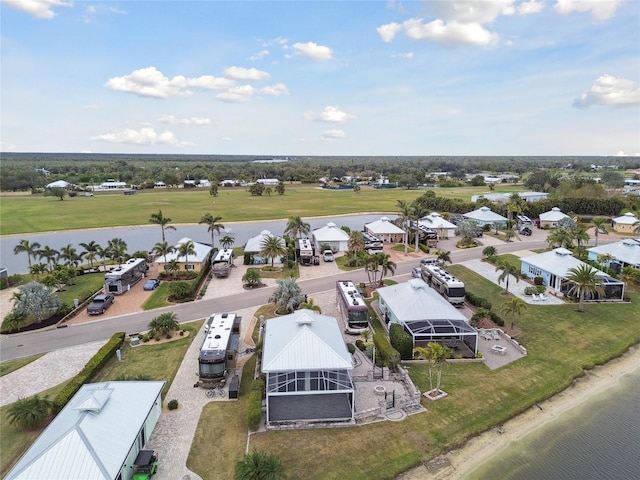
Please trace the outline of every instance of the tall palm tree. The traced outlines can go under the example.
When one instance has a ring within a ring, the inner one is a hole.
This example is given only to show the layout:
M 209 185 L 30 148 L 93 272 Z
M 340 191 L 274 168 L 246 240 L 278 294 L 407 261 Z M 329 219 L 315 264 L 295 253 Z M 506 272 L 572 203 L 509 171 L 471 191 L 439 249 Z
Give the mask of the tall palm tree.
M 451 256 L 450 257 L 451 252 L 449 251 L 438 251 L 436 255 L 438 259 L 438 260 L 442 266 L 446 266 L 446 263 L 452 263 Z
M 590 238 L 584 227 L 580 226 L 579 226 L 574 229 L 573 233 L 573 237 L 579 247 L 580 247 L 584 244 L 586 244 L 589 242 Z
M 427 214 L 428 210 L 425 209 L 421 203 L 415 201 L 411 203 L 411 213 L 413 220 L 415 223 L 415 252 L 417 253 L 419 250 L 419 240 L 420 236 L 419 225 L 419 220 Z
M 78 244 L 86 250 L 82 255 L 88 260 L 90 264 L 90 268 L 93 269 L 93 261 L 96 257 L 98 253 L 98 248 L 101 246 L 94 241 L 84 242 Z
M 510 300 L 504 302 L 501 308 L 501 313 L 507 315 L 511 315 L 511 329 L 513 329 L 516 316 L 520 317 L 523 311 L 527 309 L 527 304 L 520 297 L 515 297 Z
M 606 218 L 600 217 L 596 217 L 592 218 L 591 223 L 595 228 L 594 232 L 595 238 L 595 246 L 598 246 L 598 237 L 601 229 L 605 231 L 606 233 L 606 230 L 604 230 L 605 225 L 609 222 Z
M 517 267 L 509 262 L 505 261 L 499 264 L 498 264 L 495 271 L 497 272 L 500 271 L 501 273 L 497 279 L 499 284 L 505 281 L 505 292 L 509 293 L 509 280 L 510 276 L 514 276 L 517 282 L 519 282 L 518 273 Z
M 153 250 L 154 255 L 158 256 L 162 256 L 164 258 L 165 266 L 167 263 L 167 255 L 174 252 L 175 248 L 171 246 L 166 242 L 158 242 L 154 245 Z
M 103 248 L 102 246 L 98 245 L 96 249 L 96 256 L 102 260 L 102 262 L 103 270 L 106 271 L 106 260 L 109 256 L 109 252 L 107 248 Z
M 27 240 L 23 238 L 14 248 L 14 254 L 16 255 L 20 253 L 26 253 L 28 257 L 28 264 L 30 268 L 32 264 L 32 257 L 35 259 L 39 254 L 39 250 L 41 247 L 40 243 L 36 242 L 31 243 Z
M 292 216 L 288 218 L 288 220 L 283 234 L 289 235 L 291 238 L 296 239 L 307 236 L 310 232 L 310 224 L 303 221 L 300 216 Z
M 399 210 L 398 219 L 399 225 L 404 231 L 404 253 L 406 257 L 408 254 L 408 234 L 409 226 L 411 218 L 411 206 L 407 201 L 403 200 L 397 200 L 396 206 L 397 206 Z
M 285 472 L 280 459 L 276 456 L 263 451 L 255 450 L 249 454 L 245 454 L 242 460 L 235 465 L 234 480 L 256 480 L 260 479 L 271 480 L 280 480 L 286 478 Z
M 183 257 L 185 258 L 185 269 L 187 269 L 188 259 L 188 255 L 195 255 L 196 253 L 194 242 L 191 240 L 187 240 L 187 241 L 179 245 L 177 252 L 178 254 L 178 258 Z
M 550 247 L 563 247 L 569 249 L 573 248 L 573 240 L 574 242 L 573 232 L 567 228 L 559 227 L 549 234 L 547 238 L 547 242 Z
M 365 243 L 363 233 L 360 231 L 352 231 L 349 236 L 348 243 L 348 252 L 360 252 L 364 250 Z
M 568 270 L 565 279 L 569 287 L 567 293 L 579 297 L 579 312 L 584 312 L 584 308 L 583 304 L 586 296 L 604 295 L 604 290 L 597 275 L 597 270 L 587 264 L 583 264 Z
M 271 266 L 273 269 L 274 263 L 274 259 L 279 256 L 285 255 L 287 251 L 284 241 L 279 237 L 275 235 L 269 235 L 264 237 L 260 244 L 260 255 L 265 258 L 271 258 Z
M 229 248 L 233 245 L 235 241 L 235 237 L 233 235 L 227 234 L 226 233 L 219 241 L 219 242 L 223 249 L 225 249 Z
M 46 260 L 49 271 L 50 273 L 53 268 L 53 264 L 56 263 L 59 256 L 59 252 L 52 248 L 47 245 L 42 248 L 38 253 L 39 258 Z
M 125 241 L 121 239 L 116 237 L 108 241 L 108 244 L 106 249 L 108 253 L 108 257 L 117 261 L 118 264 L 122 264 L 127 253 L 127 245 Z
M 171 218 L 166 217 L 163 215 L 161 210 L 158 211 L 160 212 L 152 214 L 149 220 L 150 223 L 160 225 L 162 233 L 162 241 L 166 243 L 165 234 L 165 230 L 169 229 L 176 230 L 175 227 L 169 225 Z
M 77 253 L 76 249 L 73 245 L 69 244 L 61 248 L 60 253 L 60 258 L 66 261 L 67 266 L 77 266 L 81 258 Z
M 211 234 L 211 246 L 214 247 L 214 233 L 220 234 L 221 230 L 225 228 L 221 223 L 219 223 L 222 218 L 221 216 L 214 216 L 210 213 L 207 213 L 200 219 L 199 224 L 204 224 L 208 225 L 208 230 Z
M 397 266 L 395 262 L 391 261 L 390 255 L 381 253 L 379 254 L 375 254 L 380 256 L 379 261 L 381 272 L 380 281 L 381 285 L 384 277 L 388 274 L 393 275 Z
M 440 390 L 442 374 L 442 369 L 447 363 L 447 358 L 450 358 L 452 353 L 450 349 L 439 343 L 433 342 L 429 342 L 426 347 L 416 347 L 413 351 L 415 356 L 423 358 L 429 362 L 429 369 L 430 391 L 435 391 L 436 394 L 440 394 L 442 390 Z M 432 378 L 432 367 L 436 368 L 436 385 L 434 390 Z

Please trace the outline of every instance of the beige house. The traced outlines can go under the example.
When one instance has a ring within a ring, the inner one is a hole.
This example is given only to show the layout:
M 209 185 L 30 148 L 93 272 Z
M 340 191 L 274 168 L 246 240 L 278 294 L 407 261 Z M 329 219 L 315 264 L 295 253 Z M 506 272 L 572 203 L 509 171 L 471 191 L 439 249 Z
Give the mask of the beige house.
M 181 271 L 185 270 L 187 271 L 200 272 L 205 264 L 210 260 L 211 253 L 213 249 L 211 246 L 194 241 L 186 237 L 180 240 L 174 247 L 174 251 L 164 256 L 157 256 L 155 260 L 159 267 L 160 271 L 165 271 L 167 264 L 174 260 L 177 262 Z M 190 254 L 186 256 L 180 255 L 179 250 L 181 245 L 189 241 L 193 241 L 194 250 L 195 254 Z
M 369 233 L 379 238 L 385 243 L 403 243 L 404 241 L 405 231 L 396 225 L 387 217 L 382 217 L 381 219 L 367 224 L 365 224 L 365 232 Z
M 636 231 L 640 226 L 640 221 L 633 213 L 629 212 L 623 215 L 612 220 L 612 227 L 614 231 L 621 233 L 636 233 Z

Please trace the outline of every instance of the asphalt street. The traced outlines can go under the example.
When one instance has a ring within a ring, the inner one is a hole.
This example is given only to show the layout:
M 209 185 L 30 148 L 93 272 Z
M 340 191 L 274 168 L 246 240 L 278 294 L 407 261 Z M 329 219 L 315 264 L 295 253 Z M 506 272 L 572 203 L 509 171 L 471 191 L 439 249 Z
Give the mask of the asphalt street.
M 145 330 L 150 320 L 165 311 L 175 312 L 181 324 L 207 317 L 213 312 L 237 311 L 245 308 L 258 307 L 267 303 L 269 296 L 273 293 L 274 287 L 268 287 L 216 299 L 202 300 L 145 312 L 139 312 L 62 328 L 54 328 L 8 336 L 0 337 L 0 358 L 4 361 L 105 339 L 109 338 L 114 332 L 123 331 L 129 334 Z M 359 282 L 367 280 L 364 270 L 357 270 L 313 279 L 297 281 L 303 292 L 310 295 L 334 289 L 336 280 L 347 279 Z M 547 247 L 546 241 L 519 241 L 495 246 L 499 254 L 522 250 Z M 451 251 L 451 258 L 454 264 L 481 257 L 482 246 L 470 249 Z M 416 266 L 416 260 L 398 262 L 393 278 L 409 275 L 412 268 Z

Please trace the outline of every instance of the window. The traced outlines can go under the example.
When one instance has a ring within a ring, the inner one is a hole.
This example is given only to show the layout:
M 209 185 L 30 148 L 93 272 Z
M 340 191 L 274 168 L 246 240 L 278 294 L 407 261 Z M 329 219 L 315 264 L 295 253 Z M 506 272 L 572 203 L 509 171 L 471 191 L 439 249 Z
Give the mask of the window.
M 191 264 L 185 264 L 185 270 L 189 271 L 190 270 L 195 270 L 195 265 Z
M 541 269 L 538 268 L 530 265 L 529 268 L 529 273 L 535 276 L 542 276 L 542 272 Z

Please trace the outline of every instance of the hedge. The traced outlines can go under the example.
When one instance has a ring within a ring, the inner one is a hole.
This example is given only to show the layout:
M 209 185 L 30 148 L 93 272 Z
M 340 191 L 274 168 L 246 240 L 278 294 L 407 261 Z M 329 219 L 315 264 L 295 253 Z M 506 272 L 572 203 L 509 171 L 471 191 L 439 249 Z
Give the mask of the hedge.
M 465 296 L 467 301 L 471 304 L 477 307 L 481 307 L 487 310 L 491 310 L 492 306 L 490 302 L 486 299 L 482 297 L 476 295 L 469 291 L 467 291 Z
M 124 342 L 126 334 L 125 332 L 116 332 L 111 338 L 87 363 L 82 370 L 63 387 L 53 400 L 55 411 L 59 412 L 78 391 L 83 385 L 91 380 L 100 370 L 115 354 L 117 350 L 121 348 Z
M 262 418 L 262 405 L 263 393 L 265 386 L 265 381 L 261 378 L 253 381 L 251 393 L 250 392 L 247 404 L 247 422 L 250 430 L 255 431 L 259 428 Z
M 399 352 L 394 348 L 392 347 L 384 333 L 377 333 L 372 336 L 376 350 L 376 364 L 385 366 L 393 370 L 394 370 L 400 362 L 401 357 Z
M 413 353 L 413 339 L 404 329 L 400 324 L 395 323 L 390 325 L 389 332 L 389 337 L 391 345 L 399 352 L 402 360 L 411 360 Z

